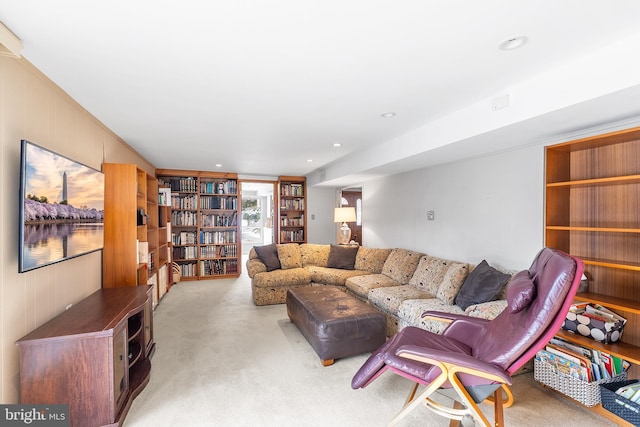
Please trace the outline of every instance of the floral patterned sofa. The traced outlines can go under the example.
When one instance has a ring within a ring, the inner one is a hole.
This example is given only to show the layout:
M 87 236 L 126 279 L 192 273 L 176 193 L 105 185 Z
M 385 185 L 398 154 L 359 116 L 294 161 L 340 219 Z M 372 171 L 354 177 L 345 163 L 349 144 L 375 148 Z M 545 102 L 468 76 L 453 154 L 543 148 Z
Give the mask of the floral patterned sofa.
M 513 272 L 503 272 L 488 265 L 484 260 L 476 266 L 431 256 L 422 253 L 400 248 L 388 249 L 369 248 L 354 246 L 308 244 L 274 244 L 251 248 L 246 265 L 251 282 L 253 300 L 256 305 L 280 304 L 285 303 L 287 290 L 303 286 L 335 286 L 360 299 L 375 306 L 387 316 L 387 333 L 390 337 L 405 326 L 415 326 L 438 333 L 442 331 L 446 325 L 439 321 L 421 317 L 425 311 L 440 311 L 490 319 L 498 315 L 506 306 L 506 286 Z

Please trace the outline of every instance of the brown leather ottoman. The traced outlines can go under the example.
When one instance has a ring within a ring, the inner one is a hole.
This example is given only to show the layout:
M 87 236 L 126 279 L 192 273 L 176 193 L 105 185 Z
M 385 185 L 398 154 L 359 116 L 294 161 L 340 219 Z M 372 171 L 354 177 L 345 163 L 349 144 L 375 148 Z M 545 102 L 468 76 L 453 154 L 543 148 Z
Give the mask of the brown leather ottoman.
M 332 365 L 335 359 L 373 351 L 381 346 L 386 341 L 386 316 L 370 305 L 334 287 L 328 286 L 312 286 L 288 290 L 286 298 L 287 312 L 291 322 L 295 324 L 319 356 L 324 366 Z

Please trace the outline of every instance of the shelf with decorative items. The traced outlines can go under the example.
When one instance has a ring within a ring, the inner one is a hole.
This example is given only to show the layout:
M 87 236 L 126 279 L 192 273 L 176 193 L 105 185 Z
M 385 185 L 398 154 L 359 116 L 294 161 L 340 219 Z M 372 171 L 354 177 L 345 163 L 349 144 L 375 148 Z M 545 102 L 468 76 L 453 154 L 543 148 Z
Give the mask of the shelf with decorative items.
M 583 260 L 589 290 L 577 293 L 575 301 L 595 304 L 614 312 L 626 319 L 626 326 L 620 339 L 616 342 L 604 344 L 576 333 L 561 330 L 558 335 L 564 339 L 598 351 L 608 353 L 632 363 L 627 375 L 631 377 L 640 375 L 640 327 L 640 266 L 640 196 L 640 128 L 632 128 L 546 147 L 546 174 L 545 197 L 546 204 L 545 242 L 546 246 L 560 249 Z M 618 422 L 622 421 L 597 404 L 594 410 Z
M 278 204 L 279 208 L 277 222 L 278 229 L 276 235 L 277 243 L 305 243 L 307 238 L 307 233 L 306 208 L 307 204 L 306 197 L 306 178 L 302 176 L 281 176 L 278 180 Z
M 235 173 L 195 171 L 158 170 L 157 174 L 162 183 L 171 187 L 172 206 L 171 219 L 172 237 L 171 242 L 173 259 L 181 268 L 182 280 L 200 280 L 240 276 L 240 254 L 239 225 L 240 209 L 238 179 Z

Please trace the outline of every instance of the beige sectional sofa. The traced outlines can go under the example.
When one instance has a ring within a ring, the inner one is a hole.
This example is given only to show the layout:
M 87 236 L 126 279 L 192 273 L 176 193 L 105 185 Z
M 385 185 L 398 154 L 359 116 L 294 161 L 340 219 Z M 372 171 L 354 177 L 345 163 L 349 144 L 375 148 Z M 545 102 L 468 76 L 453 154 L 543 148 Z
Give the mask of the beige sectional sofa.
M 312 244 L 273 244 L 251 249 L 246 265 L 251 282 L 253 300 L 256 305 L 280 304 L 285 303 L 287 290 L 303 286 L 335 286 L 374 306 L 387 316 L 387 332 L 390 337 L 405 326 L 414 326 L 440 333 L 446 325 L 438 321 L 421 317 L 425 311 L 440 311 L 490 319 L 494 318 L 506 307 L 505 292 L 511 273 L 500 272 L 483 262 L 473 274 L 475 267 L 466 263 L 448 260 L 401 248 L 388 249 Z

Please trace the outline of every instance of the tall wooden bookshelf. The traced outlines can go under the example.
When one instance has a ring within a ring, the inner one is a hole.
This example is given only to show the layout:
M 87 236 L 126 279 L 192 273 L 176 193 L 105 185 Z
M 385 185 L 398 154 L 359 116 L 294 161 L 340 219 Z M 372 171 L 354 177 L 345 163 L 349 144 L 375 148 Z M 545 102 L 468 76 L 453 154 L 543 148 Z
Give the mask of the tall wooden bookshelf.
M 158 197 L 158 183 L 154 176 L 148 174 L 134 164 L 103 163 L 102 167 L 105 177 L 105 212 L 103 262 L 103 288 L 112 288 L 153 284 L 152 300 L 155 306 L 161 296 L 159 292 L 160 276 L 167 277 L 168 261 L 163 254 L 163 249 L 159 218 Z M 141 257 L 140 252 L 147 252 L 146 256 Z M 140 250 L 144 246 L 148 247 L 146 251 Z
M 613 310 L 627 319 L 621 341 L 613 344 L 601 344 L 593 340 L 561 330 L 558 334 L 564 339 L 619 356 L 633 364 L 629 372 L 629 378 L 637 378 L 640 373 L 640 149 L 640 128 L 634 128 L 546 147 L 546 208 L 545 241 L 547 246 L 559 249 L 583 259 L 589 284 L 589 291 L 576 295 L 576 300 L 597 303 Z M 598 405 L 594 410 L 619 422 L 623 421 Z
M 241 241 L 240 237 L 241 209 L 237 174 L 233 173 L 158 169 L 156 173 L 161 184 L 171 188 L 171 235 L 172 259 L 181 267 L 181 280 L 200 280 L 231 277 L 239 277 L 241 270 Z
M 277 243 L 304 243 L 307 241 L 306 188 L 306 178 L 298 176 L 280 176 L 278 182 L 278 207 L 277 230 L 276 235 Z
M 137 242 L 147 242 L 147 225 L 139 221 L 141 209 L 146 212 L 146 197 L 147 182 L 146 173 L 132 164 L 121 164 L 103 163 L 102 168 L 105 178 L 105 209 L 103 263 L 103 287 L 108 288 L 128 286 L 146 285 L 148 277 L 147 265 L 138 262 L 138 249 Z
M 159 187 L 158 198 L 158 258 L 161 265 L 166 265 L 166 269 L 163 273 L 161 270 L 158 279 L 159 284 L 158 289 L 158 297 L 160 300 L 173 284 L 172 277 L 171 234 L 171 208 L 170 189 L 167 187 Z

